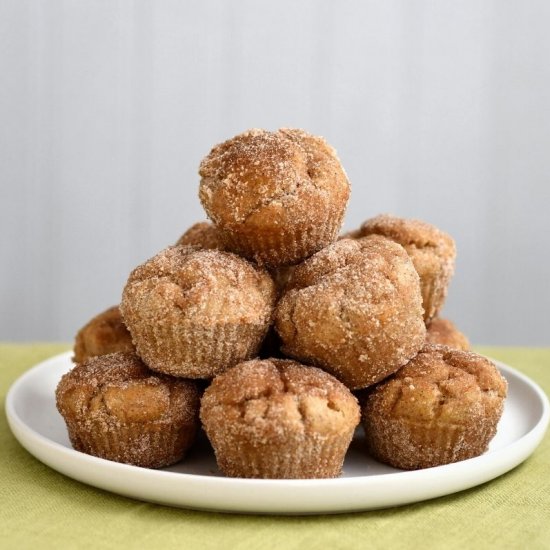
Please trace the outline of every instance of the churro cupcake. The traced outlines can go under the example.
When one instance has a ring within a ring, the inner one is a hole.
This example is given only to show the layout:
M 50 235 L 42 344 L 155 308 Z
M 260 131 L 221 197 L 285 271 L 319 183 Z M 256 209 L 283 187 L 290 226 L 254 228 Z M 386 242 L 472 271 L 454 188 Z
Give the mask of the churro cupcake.
M 73 361 L 79 363 L 91 357 L 109 354 L 116 352 L 131 352 L 135 350 L 132 341 L 131 336 L 124 323 L 118 306 L 113 306 L 93 318 L 83 327 L 79 331 L 76 336 L 75 340 Z
M 359 420 L 359 407 L 356 399 L 347 388 L 326 372 L 288 360 L 269 359 L 248 361 L 238 365 L 215 378 L 202 397 L 200 415 L 205 431 L 213 446 L 219 468 L 225 475 L 234 477 L 288 479 L 337 477 L 340 473 L 345 455 Z
M 123 292 L 121 311 L 140 356 L 149 367 L 156 371 L 187 378 L 209 378 L 242 361 L 256 356 L 270 324 L 276 295 L 274 283 L 266 271 L 233 254 L 215 250 L 198 250 L 192 247 L 181 246 L 167 248 L 137 268 L 131 273 Z
M 224 250 L 224 247 L 219 237 L 218 229 L 210 222 L 197 222 L 181 235 L 176 244 L 177 245 L 183 245 L 194 246 L 201 249 L 211 249 Z
M 56 394 L 57 407 L 66 422 L 71 443 L 76 450 L 110 460 L 150 468 L 160 468 L 180 461 L 193 442 L 198 428 L 199 393 L 194 382 L 153 374 L 135 354 L 119 352 L 92 358 L 79 364 L 63 377 L 57 387 Z
M 491 361 L 474 353 L 457 350 L 444 346 L 426 345 L 421 352 L 393 376 L 374 388 L 366 399 L 362 409 L 362 421 L 370 454 L 380 461 L 402 469 L 421 469 L 456 462 L 477 456 L 485 452 L 496 431 L 502 412 L 508 384 Z
M 454 240 L 450 236 L 431 224 L 418 220 L 400 218 L 388 215 L 380 215 L 364 222 L 357 235 L 361 237 L 375 234 L 387 237 L 402 245 L 410 256 L 419 275 L 423 300 L 424 318 L 427 324 L 439 312 L 445 300 L 449 283 L 454 271 L 456 252 Z
M 285 292 L 276 309 L 275 327 L 283 343 L 282 352 L 287 355 L 322 368 L 334 375 L 351 389 L 361 389 L 380 381 L 408 362 L 424 344 L 426 331 L 423 321 L 419 278 L 409 257 L 402 246 L 386 238 L 374 236 L 359 240 L 343 239 L 331 245 L 296 267 Z
M 449 346 L 449 347 L 466 351 L 470 350 L 470 345 L 466 336 L 456 328 L 456 327 L 450 320 L 438 317 L 435 317 L 430 323 L 427 328 L 427 335 L 426 342 L 430 344 L 437 344 Z
M 271 268 L 298 263 L 335 240 L 341 225 L 350 192 L 350 185 L 334 149 L 324 139 L 296 129 L 283 129 L 273 132 L 255 129 L 241 134 L 215 147 L 201 163 L 199 171 L 201 178 L 199 197 L 210 219 L 214 222 L 227 249 Z

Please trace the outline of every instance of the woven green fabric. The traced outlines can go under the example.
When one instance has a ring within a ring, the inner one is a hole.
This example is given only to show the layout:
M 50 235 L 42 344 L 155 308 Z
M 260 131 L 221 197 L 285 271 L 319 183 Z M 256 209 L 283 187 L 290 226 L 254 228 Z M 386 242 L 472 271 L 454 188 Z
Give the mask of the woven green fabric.
M 306 549 L 371 548 L 376 549 L 431 548 L 446 549 L 509 548 L 550 549 L 550 437 L 549 433 L 533 455 L 515 470 L 479 487 L 441 498 L 393 509 L 333 516 L 293 517 L 231 515 L 176 509 L 139 502 L 105 492 L 69 479 L 42 464 L 25 451 L 13 438 L 3 413 L 0 417 L 0 446 L 2 453 L 0 464 L 0 547 L 8 549 L 89 548 L 100 549 L 107 548 L 220 549 Z M 3 403 L 9 386 L 20 374 L 40 360 L 65 350 L 65 345 L 0 345 L 0 390 Z M 481 352 L 507 363 L 528 375 L 550 395 L 550 349 L 478 348 Z

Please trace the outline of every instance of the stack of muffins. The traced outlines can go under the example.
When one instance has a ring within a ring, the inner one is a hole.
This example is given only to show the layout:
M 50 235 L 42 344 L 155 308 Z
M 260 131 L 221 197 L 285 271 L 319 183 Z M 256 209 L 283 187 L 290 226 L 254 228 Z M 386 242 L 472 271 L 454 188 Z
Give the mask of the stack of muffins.
M 103 458 L 150 468 L 167 466 L 183 459 L 201 425 L 212 444 L 220 470 L 227 476 L 261 478 L 321 478 L 338 476 L 356 428 L 361 421 L 366 438 L 365 453 L 397 468 L 418 469 L 468 459 L 484 452 L 496 431 L 507 389 L 505 381 L 490 360 L 468 351 L 468 341 L 449 321 L 438 318 L 454 268 L 455 246 L 451 237 L 428 223 L 382 215 L 366 221 L 360 228 L 338 238 L 350 191 L 350 184 L 333 148 L 320 138 L 292 128 L 275 131 L 250 130 L 214 147 L 200 165 L 200 199 L 211 222 L 196 223 L 175 243 L 132 271 L 122 294 L 121 304 L 95 317 L 76 335 L 74 369 L 62 377 L 56 392 L 57 406 L 65 420 L 73 448 Z

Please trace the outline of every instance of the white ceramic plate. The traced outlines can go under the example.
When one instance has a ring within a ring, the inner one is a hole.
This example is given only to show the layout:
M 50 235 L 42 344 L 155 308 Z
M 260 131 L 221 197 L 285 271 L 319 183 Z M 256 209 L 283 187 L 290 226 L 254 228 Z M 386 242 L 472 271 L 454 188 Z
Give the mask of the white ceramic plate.
M 381 464 L 367 457 L 361 448 L 362 444 L 359 429 L 346 458 L 343 476 L 337 479 L 319 480 L 257 480 L 224 478 L 218 471 L 212 450 L 204 436 L 181 464 L 161 470 L 152 470 L 116 463 L 77 452 L 71 448 L 63 420 L 56 410 L 54 392 L 61 376 L 72 367 L 69 352 L 49 359 L 23 374 L 11 387 L 6 400 L 6 414 L 13 434 L 28 451 L 45 464 L 74 479 L 112 492 L 142 500 L 173 506 L 229 512 L 284 514 L 307 514 L 348 512 L 396 506 L 454 493 L 493 479 L 510 470 L 526 459 L 542 440 L 550 418 L 550 408 L 547 397 L 534 382 L 506 365 L 496 362 L 509 384 L 509 393 L 497 433 L 485 455 L 457 463 L 416 471 L 402 471 Z

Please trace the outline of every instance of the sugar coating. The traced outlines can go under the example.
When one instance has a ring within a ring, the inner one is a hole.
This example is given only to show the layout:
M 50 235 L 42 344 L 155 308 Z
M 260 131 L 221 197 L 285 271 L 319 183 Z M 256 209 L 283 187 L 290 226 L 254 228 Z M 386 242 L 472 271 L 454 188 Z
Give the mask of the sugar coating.
M 275 327 L 283 342 L 283 352 L 302 361 L 319 366 L 332 374 L 352 389 L 364 388 L 381 380 L 402 366 L 417 353 L 424 343 L 426 331 L 424 323 L 418 274 L 403 247 L 386 238 L 375 236 L 359 240 L 343 239 L 329 246 L 296 267 L 275 312 Z
M 201 164 L 199 170 L 201 178 L 199 197 L 210 219 L 214 222 L 227 249 L 234 251 L 259 263 L 274 267 L 297 263 L 335 240 L 342 222 L 350 191 L 349 181 L 334 150 L 324 139 L 296 129 L 281 129 L 274 132 L 252 129 L 214 147 Z
M 478 354 L 454 349 L 444 346 L 428 344 L 405 366 L 389 379 L 376 386 L 366 398 L 362 407 L 362 419 L 369 451 L 378 460 L 402 469 L 415 469 L 435 466 L 474 457 L 483 453 L 494 435 L 503 410 L 503 404 L 507 391 L 507 383 L 492 362 Z
M 359 407 L 356 399 L 343 384 L 324 371 L 288 360 L 269 359 L 244 362 L 216 377 L 201 399 L 201 420 L 215 451 L 219 466 L 226 475 L 242 477 L 283 477 L 287 478 L 334 477 L 340 473 L 344 456 L 359 419 Z
M 193 441 L 198 427 L 199 392 L 194 382 L 153 374 L 134 353 L 117 353 L 95 357 L 77 365 L 68 373 L 63 376 L 56 389 L 56 404 L 67 425 L 71 442 L 77 450 L 112 460 L 148 467 L 161 467 L 179 461 Z

